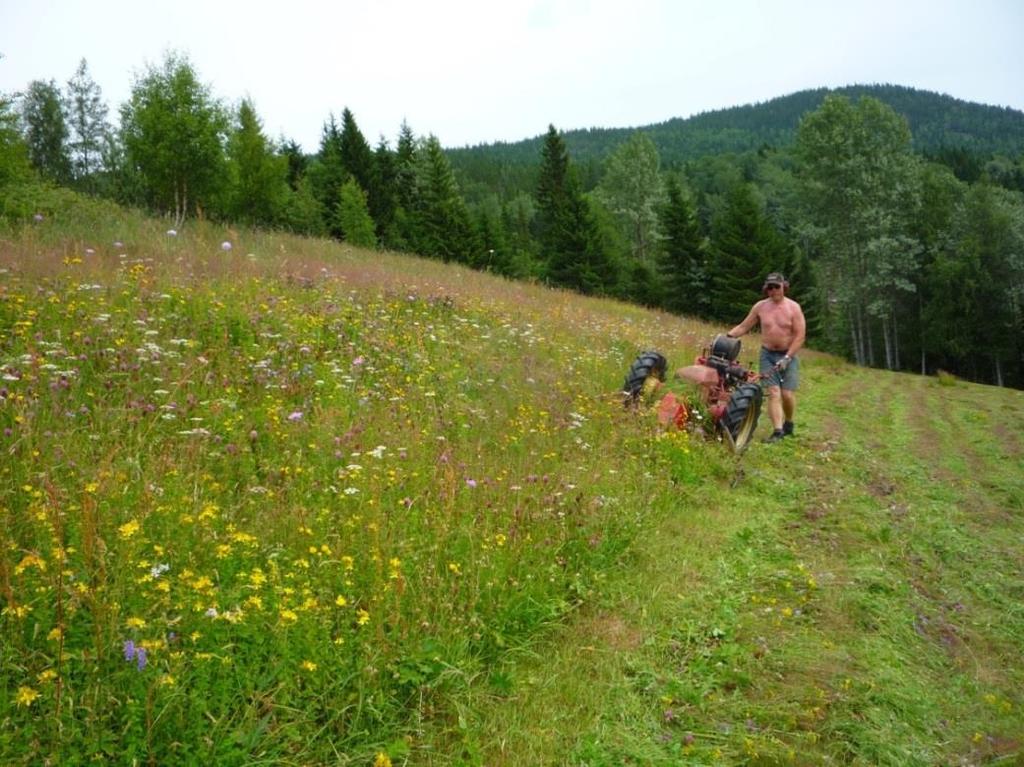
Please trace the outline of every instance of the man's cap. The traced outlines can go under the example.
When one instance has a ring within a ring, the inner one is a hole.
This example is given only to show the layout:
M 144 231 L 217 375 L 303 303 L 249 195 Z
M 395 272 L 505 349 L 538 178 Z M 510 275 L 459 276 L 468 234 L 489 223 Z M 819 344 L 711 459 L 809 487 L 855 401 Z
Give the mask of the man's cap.
M 783 274 L 776 272 L 774 272 L 767 275 L 764 282 L 765 286 L 769 283 L 776 283 L 784 285 L 788 284 Z

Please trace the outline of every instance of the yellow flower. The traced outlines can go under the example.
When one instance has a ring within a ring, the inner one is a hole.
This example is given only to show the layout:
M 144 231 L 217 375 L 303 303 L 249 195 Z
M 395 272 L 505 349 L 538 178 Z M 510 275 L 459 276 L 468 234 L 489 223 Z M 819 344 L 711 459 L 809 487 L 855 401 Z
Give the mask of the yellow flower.
M 289 623 L 296 622 L 298 618 L 297 614 L 293 611 L 289 609 L 282 609 L 280 612 L 280 616 L 281 620 Z
M 373 767 L 392 767 L 392 762 L 390 758 L 387 754 L 383 752 L 379 752 L 376 756 L 374 762 Z
M 132 628 L 136 628 L 140 629 L 145 627 L 147 625 L 145 620 L 141 618 L 135 617 L 131 617 L 126 620 L 127 627 Z
M 176 679 L 173 675 L 169 674 L 165 674 L 160 677 L 159 683 L 163 686 L 168 686 L 168 687 L 176 685 Z
M 16 696 L 16 702 L 18 706 L 23 707 L 31 706 L 34 701 L 39 697 L 39 693 L 35 690 L 26 686 L 22 686 L 18 688 Z
M 344 596 L 338 595 L 335 600 L 335 604 L 339 607 L 345 607 L 348 603 Z
M 318 667 L 316 663 L 308 660 L 302 661 L 301 667 L 305 670 L 310 672 L 314 672 Z
M 370 620 L 370 616 L 368 612 L 364 609 L 359 609 L 357 613 L 357 623 L 361 626 L 367 624 Z
M 120 526 L 118 530 L 119 537 L 123 540 L 127 540 L 131 538 L 140 531 L 139 521 L 133 520 Z
M 45 683 L 51 681 L 57 677 L 57 672 L 53 669 L 46 669 L 38 674 L 37 678 L 40 683 Z
M 34 567 L 38 569 L 42 572 L 45 572 L 46 568 L 46 561 L 34 553 L 31 553 L 24 556 L 23 558 L 15 568 L 15 574 L 20 574 L 30 567 Z
M 455 562 L 449 562 L 448 565 L 448 570 L 456 575 L 461 575 L 461 569 L 459 564 Z

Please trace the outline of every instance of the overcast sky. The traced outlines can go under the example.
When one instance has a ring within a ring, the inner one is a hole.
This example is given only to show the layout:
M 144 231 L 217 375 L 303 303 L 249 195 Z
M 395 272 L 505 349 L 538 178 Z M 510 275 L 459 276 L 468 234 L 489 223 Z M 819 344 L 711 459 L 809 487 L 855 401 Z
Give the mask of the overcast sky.
M 544 133 L 547 128 L 634 127 L 772 98 L 812 87 L 888 82 L 944 93 L 965 100 L 1024 110 L 1024 2 L 1013 0 L 439 0 L 292 0 L 282 3 L 191 0 L 152 3 L 141 0 L 0 0 L 0 93 L 19 91 L 35 78 L 65 84 L 83 56 L 114 117 L 138 74 L 161 63 L 167 51 L 185 53 L 214 95 L 232 106 L 248 95 L 253 101 L 269 136 L 295 139 L 309 152 L 317 149 L 324 121 L 348 107 L 371 145 L 383 135 L 393 146 L 403 119 L 419 137 L 434 133 L 445 147 L 524 139 Z

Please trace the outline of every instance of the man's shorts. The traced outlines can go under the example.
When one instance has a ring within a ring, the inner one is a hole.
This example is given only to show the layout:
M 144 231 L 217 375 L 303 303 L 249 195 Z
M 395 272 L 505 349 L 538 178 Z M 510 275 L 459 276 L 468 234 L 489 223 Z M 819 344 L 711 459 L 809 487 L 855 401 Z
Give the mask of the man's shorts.
M 775 364 L 785 357 L 786 351 L 772 351 L 762 346 L 760 356 L 760 374 L 767 376 L 766 381 L 767 386 L 779 386 L 783 389 L 794 391 L 799 387 L 799 359 L 795 357 L 791 359 L 785 372 L 774 369 Z

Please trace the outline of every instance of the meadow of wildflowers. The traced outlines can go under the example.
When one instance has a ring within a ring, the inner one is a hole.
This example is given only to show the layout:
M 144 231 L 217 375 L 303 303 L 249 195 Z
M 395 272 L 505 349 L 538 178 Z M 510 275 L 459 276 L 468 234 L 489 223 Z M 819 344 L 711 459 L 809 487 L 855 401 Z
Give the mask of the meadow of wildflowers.
M 651 478 L 649 429 L 617 404 L 622 373 L 641 343 L 698 344 L 697 331 L 625 306 L 596 302 L 390 254 L 359 253 L 338 245 L 227 231 L 202 222 L 172 236 L 156 223 L 99 210 L 85 225 L 58 209 L 8 232 L 0 243 L 0 683 L 0 762 L 71 764 L 111 758 L 123 763 L 368 763 L 409 747 L 422 723 L 456 718 L 458 689 L 488 671 L 501 653 L 576 606 L 628 545 L 662 486 Z

